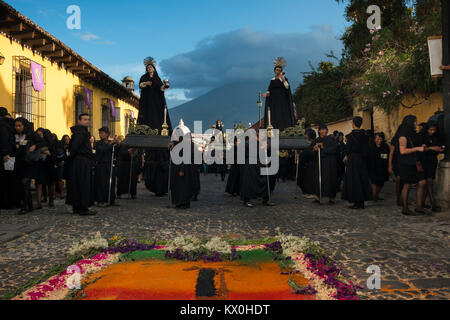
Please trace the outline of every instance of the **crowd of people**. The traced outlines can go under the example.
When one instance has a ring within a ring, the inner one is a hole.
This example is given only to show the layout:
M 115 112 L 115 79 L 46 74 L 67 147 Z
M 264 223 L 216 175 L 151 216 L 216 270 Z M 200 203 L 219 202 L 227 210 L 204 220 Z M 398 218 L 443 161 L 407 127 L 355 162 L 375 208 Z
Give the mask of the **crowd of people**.
M 21 117 L 13 119 L 5 108 L 0 108 L 0 153 L 3 163 L 0 170 L 0 205 L 2 209 L 20 209 L 19 214 L 23 214 L 42 209 L 42 204 L 48 202 L 49 208 L 54 208 L 57 194 L 61 199 L 66 199 L 66 204 L 71 205 L 74 213 L 82 215 L 93 215 L 97 212 L 88 209 L 95 204 L 99 207 L 116 206 L 115 199 L 128 194 L 130 198 L 136 199 L 136 193 L 138 177 L 143 167 L 143 156 L 132 149 L 126 148 L 121 145 L 121 137 L 110 137 L 110 130 L 106 127 L 99 129 L 100 140 L 96 141 L 89 132 L 90 118 L 88 114 L 81 114 L 78 118 L 78 124 L 71 128 L 72 136 L 64 135 L 61 140 L 48 129 L 40 128 L 34 131 L 33 124 L 26 119 Z M 34 182 L 36 196 L 32 197 L 32 182 Z
M 170 191 L 171 201 L 177 208 L 188 209 L 192 200 L 196 201 L 200 191 L 200 176 L 203 166 L 192 164 L 169 165 L 169 151 L 142 152 L 121 145 L 121 137 L 111 137 L 109 127 L 99 129 L 99 138 L 97 142 L 88 130 L 90 123 L 89 115 L 81 114 L 78 118 L 78 124 L 71 128 L 71 137 L 65 134 L 60 141 L 50 130 L 42 128 L 33 129 L 33 124 L 24 118 L 12 119 L 5 108 L 0 108 L 0 150 L 2 159 L 0 192 L 2 209 L 20 208 L 19 215 L 42 209 L 42 204 L 47 203 L 52 209 L 57 195 L 73 208 L 74 213 L 82 215 L 95 215 L 95 211 L 90 210 L 95 204 L 99 207 L 117 206 L 115 199 L 125 196 L 136 199 L 138 181 L 142 173 L 148 189 L 159 197 L 166 196 Z M 246 207 L 254 207 L 250 201 L 261 197 L 264 205 L 274 206 L 271 197 L 278 179 L 287 180 L 297 176 L 297 183 L 306 198 L 314 199 L 315 203 L 335 204 L 337 195 L 340 191 L 342 199 L 352 203 L 350 209 L 364 209 L 366 200 L 383 201 L 379 194 L 391 175 L 395 176 L 397 202 L 405 215 L 417 215 L 426 214 L 425 209 L 440 211 L 433 189 L 438 163 L 438 155 L 445 151 L 438 137 L 438 126 L 436 122 L 422 123 L 418 131 L 416 116 L 406 116 L 388 146 L 384 133 L 374 133 L 361 129 L 362 117 L 353 118 L 353 131 L 346 136 L 336 131 L 330 136 L 326 125 L 319 126 L 318 135 L 311 129 L 306 129 L 306 137 L 310 143 L 308 148 L 299 153 L 298 173 L 295 169 L 295 152 L 280 150 L 280 169 L 277 175 L 268 176 L 262 175 L 263 161 L 253 164 L 249 160 L 250 136 L 244 141 L 235 140 L 235 158 L 239 143 L 245 143 L 246 155 L 245 164 L 237 164 L 237 160 L 226 169 L 225 165 L 217 166 L 216 174 L 220 173 L 223 181 L 228 171 L 226 192 L 234 196 L 239 196 Z M 411 211 L 408 206 L 409 192 L 416 185 L 417 194 L 415 211 Z M 270 143 L 255 137 L 257 146 L 266 150 L 266 156 L 270 157 Z M 31 197 L 32 182 L 34 182 L 37 197 Z
M 366 200 L 381 201 L 380 193 L 385 183 L 393 173 L 396 180 L 397 204 L 403 208 L 402 213 L 406 215 L 421 215 L 426 214 L 425 209 L 431 209 L 435 212 L 441 210 L 434 196 L 433 185 L 436 175 L 439 154 L 444 152 L 443 144 L 438 137 L 438 124 L 433 121 L 423 123 L 418 127 L 416 117 L 411 115 L 404 118 L 389 146 L 383 133 L 374 133 L 369 130 L 361 129 L 363 121 L 361 117 L 355 117 L 352 122 L 353 131 L 345 137 L 342 133 L 336 132 L 332 135 L 328 135 L 328 128 L 324 125 L 319 127 L 317 138 L 314 130 L 310 129 L 306 131 L 307 138 L 310 142 L 310 146 L 300 154 L 300 173 L 298 183 L 306 197 L 316 198 L 315 202 L 319 202 L 322 197 L 327 198 L 330 205 L 334 204 L 337 193 L 341 190 L 341 198 L 352 203 L 351 209 L 364 209 Z M 417 191 L 416 206 L 415 210 L 411 211 L 408 206 L 409 192 L 412 186 L 416 186 Z M 429 205 L 425 204 L 427 198 L 431 199 Z

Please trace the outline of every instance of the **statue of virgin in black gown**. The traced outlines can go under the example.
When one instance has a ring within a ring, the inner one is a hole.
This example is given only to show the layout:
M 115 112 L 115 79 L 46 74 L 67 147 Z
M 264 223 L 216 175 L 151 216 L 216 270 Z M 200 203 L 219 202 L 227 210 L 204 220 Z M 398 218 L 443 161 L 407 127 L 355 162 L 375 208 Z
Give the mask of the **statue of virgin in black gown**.
M 274 68 L 275 76 L 271 81 L 268 89 L 269 95 L 263 94 L 266 99 L 266 104 L 264 118 L 265 119 L 264 124 L 266 129 L 268 125 L 268 106 L 270 106 L 271 114 L 271 124 L 274 128 L 282 131 L 289 127 L 292 127 L 296 125 L 292 95 L 288 79 L 284 77 L 283 68 L 279 65 Z
M 164 111 L 166 107 L 166 102 L 164 92 L 164 85 L 159 76 L 155 67 L 156 63 L 152 58 L 148 58 L 143 62 L 146 66 L 147 73 L 141 77 L 140 82 L 141 94 L 139 108 L 138 124 L 148 125 L 153 129 L 157 129 L 161 135 L 162 127 L 164 120 Z M 144 169 L 145 184 L 148 190 L 158 196 L 163 196 L 167 194 L 168 190 L 169 154 L 169 150 L 147 150 Z M 169 127 L 169 136 L 172 134 L 172 127 L 168 111 L 166 121 Z
M 140 79 L 139 85 L 141 89 L 141 93 L 139 107 L 138 124 L 150 126 L 153 129 L 158 129 L 160 134 L 162 129 L 162 125 L 164 122 L 164 110 L 166 107 L 166 101 L 164 93 L 164 84 L 160 78 L 153 63 L 146 62 L 146 67 L 147 73 L 143 75 Z M 169 132 L 173 131 L 172 130 L 171 122 L 168 112 L 166 120 L 169 127 Z

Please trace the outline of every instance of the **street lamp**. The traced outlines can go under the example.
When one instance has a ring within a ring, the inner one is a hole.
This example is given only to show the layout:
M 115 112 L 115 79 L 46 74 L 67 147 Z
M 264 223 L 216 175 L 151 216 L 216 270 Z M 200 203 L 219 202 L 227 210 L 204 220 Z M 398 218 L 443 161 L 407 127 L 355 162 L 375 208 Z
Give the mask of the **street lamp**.
M 260 91 L 259 93 L 259 97 L 257 103 L 259 111 L 259 127 L 260 129 L 262 125 L 261 121 L 262 121 L 261 117 L 262 113 L 262 105 L 263 107 L 262 95 Z
M 0 52 L 0 65 L 4 65 L 3 64 L 5 60 L 5 56 Z

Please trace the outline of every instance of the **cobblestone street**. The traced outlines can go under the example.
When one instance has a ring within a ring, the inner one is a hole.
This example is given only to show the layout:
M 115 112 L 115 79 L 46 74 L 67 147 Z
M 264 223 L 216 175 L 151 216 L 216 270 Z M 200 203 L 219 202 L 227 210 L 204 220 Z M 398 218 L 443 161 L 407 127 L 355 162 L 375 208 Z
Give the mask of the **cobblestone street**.
M 93 235 L 99 230 L 104 238 L 121 235 L 131 238 L 164 240 L 185 234 L 209 237 L 217 235 L 248 239 L 263 238 L 276 235 L 275 229 L 279 227 L 282 233 L 304 236 L 319 242 L 343 268 L 346 274 L 355 277 L 355 281 L 365 287 L 369 275 L 365 270 L 371 265 L 380 266 L 382 279 L 381 290 L 363 289 L 361 299 L 450 299 L 450 212 L 444 212 L 422 217 L 407 217 L 402 215 L 392 196 L 393 187 L 390 183 L 382 197 L 387 199 L 381 203 L 369 203 L 365 211 L 350 211 L 347 203 L 339 200 L 335 206 L 312 204 L 312 200 L 304 199 L 299 192 L 295 195 L 293 182 L 280 182 L 277 186 L 273 199 L 277 207 L 263 207 L 258 200 L 254 208 L 244 208 L 239 200 L 224 193 L 225 183 L 214 175 L 202 176 L 202 191 L 198 202 L 192 204 L 192 209 L 185 211 L 167 208 L 168 198 L 155 198 L 140 183 L 137 200 L 117 200 L 121 207 L 100 209 L 98 215 L 93 217 L 83 217 L 71 214 L 61 200 L 56 201 L 56 210 L 43 209 L 24 216 L 18 216 L 15 211 L 1 211 L 0 216 L 0 295 L 4 294 L 15 286 L 22 285 L 65 260 L 65 254 L 75 240 Z

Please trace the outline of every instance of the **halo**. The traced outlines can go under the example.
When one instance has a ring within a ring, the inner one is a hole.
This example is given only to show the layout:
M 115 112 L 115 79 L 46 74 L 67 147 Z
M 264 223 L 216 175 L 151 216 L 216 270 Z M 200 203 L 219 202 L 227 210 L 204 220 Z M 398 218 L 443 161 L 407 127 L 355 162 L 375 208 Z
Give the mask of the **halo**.
M 278 57 L 274 59 L 274 67 L 281 67 L 283 70 L 287 64 L 286 59 L 283 57 Z
M 155 59 L 152 57 L 148 57 L 144 59 L 144 64 L 147 68 L 148 65 L 153 65 L 153 67 L 156 67 L 157 64 Z

